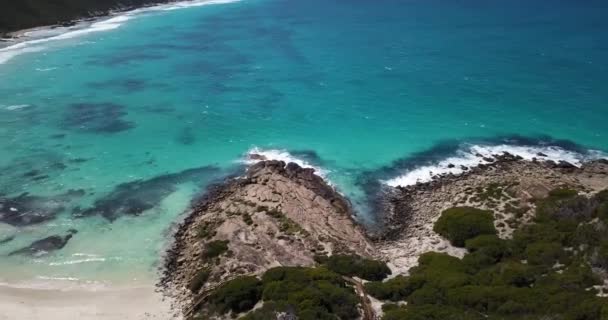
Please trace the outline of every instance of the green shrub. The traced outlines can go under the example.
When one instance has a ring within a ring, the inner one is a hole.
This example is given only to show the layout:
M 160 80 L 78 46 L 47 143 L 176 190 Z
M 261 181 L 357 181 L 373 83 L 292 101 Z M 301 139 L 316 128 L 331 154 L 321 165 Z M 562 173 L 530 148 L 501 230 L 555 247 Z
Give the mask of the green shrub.
M 519 287 L 528 287 L 532 285 L 535 281 L 535 277 L 536 273 L 534 268 L 528 265 L 523 264 L 519 262 L 513 261 L 508 261 L 497 265 L 497 276 L 493 282 L 494 285 L 505 285 Z
M 422 287 L 425 281 L 423 277 L 418 277 L 412 276 L 408 277 L 398 276 L 385 282 L 369 282 L 365 284 L 365 289 L 368 294 L 380 300 L 401 301 L 408 297 L 412 292 Z
M 262 288 L 261 282 L 255 277 L 249 276 L 245 276 L 234 279 L 224 284 L 212 293 L 209 298 L 210 302 L 216 311 L 220 313 L 226 313 L 230 311 L 237 313 L 247 311 L 254 307 L 261 298 Z
M 285 305 L 271 301 L 264 303 L 262 307 L 251 312 L 239 319 L 244 320 L 263 320 L 276 319 L 278 313 L 293 312 L 292 308 L 286 305 Z
M 578 191 L 571 189 L 563 187 L 561 188 L 554 189 L 549 192 L 549 197 L 555 199 L 565 199 L 572 198 L 578 195 Z
M 194 293 L 198 292 L 203 285 L 205 284 L 208 279 L 211 272 L 208 268 L 204 268 L 196 273 L 196 274 L 191 280 L 189 284 L 188 288 Z
M 474 272 L 486 266 L 494 265 L 504 257 L 509 255 L 509 251 L 507 243 L 494 235 L 481 235 L 471 239 L 470 239 L 465 242 L 465 246 L 471 253 L 466 255 L 463 260 L 463 263 L 467 266 L 468 272 Z
M 557 243 L 547 242 L 538 242 L 530 244 L 526 249 L 525 254 L 527 260 L 529 264 L 534 265 L 538 265 L 551 266 L 558 262 L 563 255 L 563 251 L 561 245 Z
M 465 241 L 480 235 L 488 234 L 490 235 L 497 234 L 493 224 L 493 215 L 491 211 L 481 210 L 469 207 L 455 207 L 442 212 L 441 216 L 434 226 L 434 231 L 446 238 L 455 246 L 462 247 L 465 245 Z
M 528 245 L 537 242 L 549 242 L 561 244 L 566 241 L 567 235 L 557 230 L 555 223 L 549 222 L 545 222 L 543 223 L 537 223 L 524 226 L 514 232 L 510 247 L 514 252 L 515 255 L 523 255 Z
M 600 192 L 593 197 L 594 201 L 597 201 L 596 216 L 598 217 L 603 221 L 608 224 L 608 189 L 607 189 Z
M 588 200 L 585 196 L 579 196 L 577 190 L 563 189 L 557 189 L 550 192 L 548 197 L 537 202 L 535 221 L 546 221 L 568 219 L 577 221 L 578 222 L 585 220 L 587 220 L 596 214 L 597 202 Z
M 366 259 L 355 255 L 333 255 L 328 258 L 325 264 L 328 269 L 345 276 L 356 276 L 362 279 L 373 281 L 378 281 L 383 279 L 390 275 L 391 271 L 384 262 Z
M 608 241 L 603 242 L 599 247 L 594 249 L 597 252 L 594 252 L 592 262 L 594 266 L 605 269 L 608 269 Z
M 474 312 L 466 311 L 461 309 L 448 306 L 442 306 L 440 307 L 432 305 L 425 305 L 421 306 L 411 306 L 395 308 L 391 309 L 384 314 L 382 320 L 477 320 L 486 319 L 481 315 Z
M 352 319 L 360 316 L 357 308 L 358 300 L 352 288 L 348 287 L 340 275 L 323 267 L 317 268 L 291 267 L 279 267 L 268 270 L 262 277 L 263 288 L 263 298 L 265 303 L 270 302 L 283 306 L 287 305 L 293 307 L 298 319 L 337 319 Z
M 218 240 L 214 241 L 208 242 L 205 249 L 203 253 L 203 257 L 207 259 L 209 259 L 217 257 L 221 255 L 227 251 L 228 249 L 228 245 L 229 241 L 227 240 Z
M 250 215 L 248 214 L 243 214 L 242 217 L 244 222 L 248 225 L 252 225 L 253 223 L 253 221 Z
M 552 319 L 567 320 L 606 320 L 608 299 L 598 297 L 592 287 L 600 283 L 590 266 L 608 265 L 608 245 L 608 236 L 604 223 L 588 213 L 590 208 L 595 208 L 601 200 L 583 198 L 571 192 L 559 191 L 551 194 L 558 205 L 545 207 L 547 219 L 536 219 L 533 224 L 523 226 L 515 231 L 512 239 L 502 240 L 490 233 L 462 239 L 468 252 L 462 260 L 440 253 L 427 253 L 420 256 L 417 266 L 411 269 L 408 277 L 398 277 L 385 282 L 370 282 L 365 286 L 369 294 L 382 300 L 407 301 L 407 307 L 388 305 L 383 319 L 463 319 L 520 320 Z
M 200 239 L 208 239 L 216 235 L 215 226 L 215 224 L 208 222 L 203 222 L 202 224 L 197 227 L 196 231 L 197 233 L 197 237 Z

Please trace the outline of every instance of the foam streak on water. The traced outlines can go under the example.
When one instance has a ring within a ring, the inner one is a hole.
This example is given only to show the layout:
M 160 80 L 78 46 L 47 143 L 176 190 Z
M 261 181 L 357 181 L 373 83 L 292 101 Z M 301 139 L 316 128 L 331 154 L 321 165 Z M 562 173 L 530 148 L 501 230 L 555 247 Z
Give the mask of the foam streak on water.
M 395 187 L 401 186 L 402 187 L 431 181 L 434 177 L 445 174 L 462 174 L 466 169 L 489 163 L 491 163 L 483 158 L 493 158 L 494 155 L 499 155 L 505 152 L 521 157 L 526 160 L 532 160 L 535 158 L 540 160 L 565 161 L 577 166 L 581 166 L 586 161 L 602 158 L 606 158 L 608 155 L 598 151 L 591 150 L 584 154 L 554 146 L 520 146 L 503 144 L 501 145 L 472 145 L 464 147 L 457 151 L 456 155 L 447 158 L 436 163 L 418 167 L 390 180 L 384 181 L 387 185 Z
M 243 162 L 249 165 L 254 164 L 261 161 L 261 159 L 252 159 L 252 155 L 256 155 L 261 156 L 266 160 L 276 160 L 283 161 L 286 163 L 295 163 L 303 168 L 311 168 L 315 170 L 315 174 L 325 178 L 330 171 L 317 166 L 315 166 L 304 160 L 298 158 L 289 153 L 288 151 L 279 149 L 262 149 L 255 147 L 247 152 L 246 158 Z
M 225 4 L 240 1 L 238 0 L 199 0 L 197 1 L 187 1 L 148 7 L 133 10 L 128 12 L 115 15 L 90 24 L 86 23 L 80 24 L 74 27 L 58 27 L 51 30 L 44 28 L 32 31 L 24 32 L 22 36 L 33 40 L 26 40 L 4 48 L 0 48 L 0 65 L 21 54 L 41 51 L 47 48 L 43 44 L 60 40 L 70 39 L 83 36 L 92 33 L 114 30 L 118 28 L 126 22 L 141 14 L 156 11 L 170 11 L 185 8 L 217 4 Z

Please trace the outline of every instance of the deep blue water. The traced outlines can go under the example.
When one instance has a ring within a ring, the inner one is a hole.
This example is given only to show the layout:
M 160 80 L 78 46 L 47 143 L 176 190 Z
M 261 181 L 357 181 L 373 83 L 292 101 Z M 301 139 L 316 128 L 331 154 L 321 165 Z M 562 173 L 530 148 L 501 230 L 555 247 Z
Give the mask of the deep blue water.
M 14 240 L 0 246 L 3 255 L 36 239 L 73 228 L 79 231 L 64 249 L 40 258 L 18 257 L 0 258 L 1 280 L 27 280 L 42 276 L 109 280 L 153 277 L 171 225 L 187 207 L 190 199 L 210 182 L 235 171 L 249 150 L 256 147 L 273 156 L 284 150 L 326 171 L 331 183 L 352 198 L 362 221 L 373 221 L 374 214 L 366 209 L 363 181 L 391 179 L 451 156 L 462 156 L 463 145 L 548 148 L 557 156 L 578 160 L 608 150 L 608 7 L 607 1 L 560 1 L 316 0 L 246 0 L 240 2 L 135 14 L 115 29 L 25 46 L 39 51 L 20 55 L 0 65 L 0 194 L 11 199 L 22 193 L 41 198 L 18 198 L 20 206 L 61 207 L 46 221 L 25 226 L 0 224 L 0 237 L 16 235 Z M 146 208 L 140 216 L 121 215 L 133 203 L 127 194 L 137 189 L 137 206 Z M 514 150 L 530 153 L 537 149 Z M 68 190 L 80 190 L 63 197 Z

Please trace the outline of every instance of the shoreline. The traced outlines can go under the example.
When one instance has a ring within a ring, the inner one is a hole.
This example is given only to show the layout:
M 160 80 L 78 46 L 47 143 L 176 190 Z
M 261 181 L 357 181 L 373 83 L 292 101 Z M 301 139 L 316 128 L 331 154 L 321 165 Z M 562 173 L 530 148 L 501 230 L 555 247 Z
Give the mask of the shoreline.
M 565 161 L 531 160 L 504 152 L 459 175 L 450 174 L 440 175 L 427 182 L 404 187 L 387 186 L 379 196 L 384 198 L 384 234 L 372 234 L 367 226 L 350 219 L 350 207 L 335 211 L 329 206 L 323 206 L 318 217 L 313 206 L 323 200 L 333 203 L 332 194 L 342 199 L 312 168 L 304 169 L 293 163 L 275 161 L 256 154 L 249 156 L 261 162 L 251 165 L 245 176 L 229 178 L 222 183 L 213 186 L 200 198 L 193 202 L 193 209 L 177 228 L 172 245 L 166 253 L 159 289 L 173 301 L 176 312 L 182 311 L 185 317 L 199 312 L 206 315 L 209 296 L 219 287 L 239 276 L 260 276 L 264 271 L 277 266 L 293 266 L 310 267 L 316 265 L 308 255 L 328 255 L 352 253 L 386 262 L 393 276 L 408 275 L 411 268 L 418 264 L 418 259 L 422 254 L 433 251 L 463 259 L 467 252 L 465 248 L 456 247 L 433 230 L 433 225 L 443 210 L 456 206 L 468 206 L 492 211 L 499 238 L 508 239 L 519 226 L 532 222 L 536 199 L 544 199 L 555 187 L 566 186 L 588 196 L 608 187 L 608 160 L 601 159 L 584 162 L 578 167 Z M 329 218 L 343 216 L 352 224 L 346 233 L 353 239 L 362 239 L 365 247 L 342 248 L 308 243 L 320 234 L 330 237 L 340 230 L 333 224 L 324 225 L 325 233 L 319 233 L 310 220 L 317 221 L 323 215 Z M 306 233 L 283 234 L 274 226 L 272 210 L 276 210 Z M 229 248 L 227 256 L 220 255 L 213 263 L 204 261 L 206 247 L 217 241 L 225 241 Z M 195 290 L 190 288 L 202 271 L 206 277 Z M 309 197 L 303 195 L 319 188 L 329 190 Z M 287 199 L 296 199 L 297 205 L 293 206 Z M 312 185 L 304 181 L 315 181 Z
M 320 254 L 354 253 L 367 257 L 373 257 L 374 251 L 362 225 L 354 220 L 349 202 L 311 168 L 304 168 L 294 162 L 289 163 L 265 158 L 261 154 L 250 155 L 250 160 L 260 160 L 248 167 L 244 176 L 232 176 L 217 184 L 210 186 L 204 194 L 193 201 L 193 206 L 186 216 L 176 227 L 171 245 L 165 254 L 158 287 L 172 303 L 176 312 L 181 311 L 186 318 L 198 308 L 207 294 L 225 282 L 242 275 L 260 275 L 270 268 L 280 266 L 314 266 L 314 256 Z M 204 259 L 207 248 L 210 244 L 224 241 L 229 249 L 226 255 L 220 255 L 213 260 Z M 190 289 L 192 282 L 201 270 L 209 270 L 204 284 L 195 290 Z M 201 230 L 209 230 L 208 234 L 202 235 Z
M 40 319 L 57 320 L 72 319 L 76 316 L 81 319 L 119 320 L 128 319 L 179 319 L 171 309 L 170 305 L 156 289 L 153 285 L 133 287 L 111 287 L 101 290 L 95 290 L 77 289 L 73 290 L 51 289 L 40 289 L 18 288 L 0 285 L 0 320 L 18 319 L 23 320 L 36 320 Z
M 581 194 L 589 196 L 608 188 L 608 160 L 604 159 L 591 160 L 583 163 L 578 167 L 564 161 L 557 163 L 550 160 L 529 160 L 507 153 L 495 156 L 491 162 L 474 167 L 459 175 L 449 174 L 440 175 L 427 182 L 401 187 L 392 187 L 387 185 L 375 196 L 378 206 L 377 210 L 383 214 L 379 219 L 383 231 L 373 239 L 379 250 L 379 255 L 388 260 L 394 268 L 403 274 L 408 274 L 409 269 L 416 266 L 420 255 L 428 251 L 443 252 L 461 259 L 467 251 L 453 246 L 433 230 L 433 226 L 443 210 L 456 206 L 466 206 L 492 211 L 494 215 L 494 223 L 500 237 L 504 239 L 510 238 L 514 230 L 533 221 L 535 214 L 535 200 L 546 198 L 551 190 L 560 187 L 566 187 L 576 190 Z
M 217 4 L 226 4 L 241 1 L 239 0 L 171 0 L 169 1 L 153 1 L 146 5 L 135 7 L 127 7 L 109 10 L 101 14 L 97 14 L 90 17 L 83 17 L 71 19 L 57 24 L 40 26 L 12 31 L 4 33 L 0 33 L 0 64 L 5 63 L 14 57 L 23 53 L 40 51 L 44 49 L 35 45 L 55 40 L 59 40 L 72 38 L 89 33 L 106 31 L 115 29 L 131 18 L 143 13 L 158 11 L 170 11 L 185 8 Z
M 127 6 L 111 8 L 106 9 L 104 12 L 87 12 L 92 15 L 86 16 L 80 16 L 61 21 L 57 21 L 55 24 L 34 26 L 29 28 L 6 31 L 0 34 L 0 42 L 19 38 L 25 36 L 28 32 L 32 32 L 46 30 L 51 30 L 64 27 L 65 28 L 73 27 L 80 23 L 91 22 L 122 13 L 126 13 L 143 8 L 147 8 L 180 2 L 192 2 L 197 0 L 152 0 L 148 3 L 141 6 Z

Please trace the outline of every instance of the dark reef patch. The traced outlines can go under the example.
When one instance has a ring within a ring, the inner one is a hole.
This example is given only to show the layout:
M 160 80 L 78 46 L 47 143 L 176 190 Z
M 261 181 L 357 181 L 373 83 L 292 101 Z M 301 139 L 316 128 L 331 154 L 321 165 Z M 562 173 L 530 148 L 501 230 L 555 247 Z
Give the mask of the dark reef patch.
M 92 159 L 88 158 L 73 158 L 68 160 L 71 163 L 78 164 L 86 162 Z
M 131 93 L 145 90 L 146 88 L 150 87 L 147 81 L 139 79 L 115 79 L 111 80 L 98 82 L 91 82 L 86 85 L 89 87 L 95 89 L 108 89 L 115 90 L 128 93 Z
M 53 134 L 48 137 L 51 139 L 64 139 L 66 136 L 66 134 Z
M 167 58 L 165 55 L 156 53 L 144 52 L 134 49 L 129 48 L 120 51 L 112 55 L 97 57 L 93 60 L 89 60 L 87 63 L 91 65 L 112 66 L 118 66 L 141 62 L 148 60 L 159 60 Z
M 0 245 L 2 245 L 12 241 L 13 239 L 14 241 L 15 236 L 13 235 L 9 235 L 11 236 L 7 236 L 3 238 L 0 238 Z
M 55 251 L 62 249 L 68 242 L 78 231 L 71 229 L 65 236 L 55 235 L 51 236 L 35 241 L 28 246 L 24 248 L 16 250 L 10 253 L 9 252 L 9 256 L 13 255 L 17 255 L 40 256 Z
M 77 217 L 84 217 L 96 215 L 100 215 L 110 221 L 114 221 L 120 217 L 126 215 L 138 216 L 147 210 L 154 208 L 166 197 L 177 190 L 177 186 L 182 183 L 191 182 L 202 186 L 208 181 L 218 176 L 221 171 L 219 168 L 212 166 L 205 166 L 203 167 L 190 169 L 176 173 L 160 175 L 150 179 L 144 180 L 137 180 L 117 185 L 110 193 L 96 200 L 92 207 L 84 209 L 77 209 L 72 213 Z
M 181 129 L 179 133 L 177 134 L 176 139 L 177 142 L 183 145 L 191 145 L 195 143 L 196 141 L 196 137 L 195 135 L 192 127 L 186 127 Z
M 154 105 L 152 106 L 148 106 L 142 107 L 142 110 L 146 112 L 158 114 L 170 114 L 174 112 L 175 108 L 170 107 L 161 105 Z
M 0 193 L 11 194 L 15 193 L 15 190 L 19 190 L 27 180 L 33 181 L 37 181 L 60 173 L 68 167 L 64 164 L 65 158 L 65 154 L 55 151 L 51 151 L 44 149 L 32 149 L 28 156 L 19 156 L 14 158 L 4 166 L 0 166 L 0 177 L 2 177 L 2 184 L 0 184 Z
M 128 130 L 136 127 L 134 122 L 124 120 L 123 117 L 127 115 L 126 107 L 122 105 L 111 103 L 77 103 L 69 106 L 68 110 L 60 124 L 62 129 L 91 133 L 106 134 L 116 133 Z
M 71 190 L 63 194 L 47 197 L 31 195 L 25 193 L 12 198 L 8 197 L 0 196 L 0 222 L 16 226 L 26 226 L 45 222 L 54 219 L 58 213 L 64 210 L 66 205 L 72 201 L 85 195 L 85 190 Z

